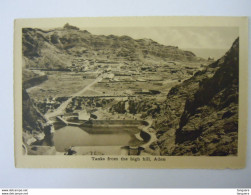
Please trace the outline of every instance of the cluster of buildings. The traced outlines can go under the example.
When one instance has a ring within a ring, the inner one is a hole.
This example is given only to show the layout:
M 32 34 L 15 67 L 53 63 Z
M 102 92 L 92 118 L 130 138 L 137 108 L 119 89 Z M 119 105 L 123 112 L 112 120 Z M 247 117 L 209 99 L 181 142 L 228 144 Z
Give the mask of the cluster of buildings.
M 79 72 L 83 72 L 88 70 L 91 69 L 91 65 L 92 67 L 95 63 L 95 61 L 93 60 L 85 59 L 81 58 L 77 58 L 73 60 L 72 63 L 69 68 L 72 71 Z

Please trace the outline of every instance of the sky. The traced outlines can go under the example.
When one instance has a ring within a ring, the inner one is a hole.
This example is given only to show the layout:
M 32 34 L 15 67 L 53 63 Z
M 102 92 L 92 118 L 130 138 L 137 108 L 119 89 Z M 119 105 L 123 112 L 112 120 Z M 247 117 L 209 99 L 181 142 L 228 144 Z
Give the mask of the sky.
M 90 33 L 100 35 L 108 35 L 112 34 L 121 36 L 126 35 L 130 36 L 135 39 L 149 38 L 159 43 L 166 45 L 177 46 L 183 49 L 190 48 L 194 48 L 199 49 L 197 48 L 212 49 L 229 49 L 234 41 L 238 36 L 239 32 L 237 27 L 121 27 L 117 28 L 113 27 L 109 28 L 110 27 L 94 28 L 95 27 L 89 28 L 88 27 L 84 29 L 90 31 Z

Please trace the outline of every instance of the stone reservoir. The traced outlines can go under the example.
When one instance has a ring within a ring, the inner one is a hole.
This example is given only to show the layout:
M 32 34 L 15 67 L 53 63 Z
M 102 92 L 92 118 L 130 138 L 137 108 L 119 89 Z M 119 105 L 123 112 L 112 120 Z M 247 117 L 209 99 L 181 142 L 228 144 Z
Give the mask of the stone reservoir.
M 54 124 L 55 131 L 52 135 L 51 139 L 55 147 L 57 152 L 64 152 L 71 148 L 79 154 L 101 154 L 118 155 L 122 154 L 125 155 L 130 154 L 130 149 L 133 148 L 133 150 L 148 142 L 150 139 L 150 135 L 142 130 L 142 127 L 148 125 L 148 123 L 144 121 L 136 120 L 97 120 L 83 121 L 75 119 L 71 119 L 72 123 L 70 121 L 67 126 L 64 122 L 57 120 Z

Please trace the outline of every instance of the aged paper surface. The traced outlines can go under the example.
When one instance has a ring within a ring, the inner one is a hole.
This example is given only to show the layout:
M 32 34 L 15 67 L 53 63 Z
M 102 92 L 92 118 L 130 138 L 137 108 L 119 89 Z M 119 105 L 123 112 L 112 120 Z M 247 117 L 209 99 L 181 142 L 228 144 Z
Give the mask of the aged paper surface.
M 40 168 L 70 167 L 75 168 L 223 168 L 245 168 L 246 150 L 248 62 L 248 21 L 246 17 L 113 17 L 109 18 L 69 18 L 15 19 L 14 45 L 15 145 L 15 167 Z

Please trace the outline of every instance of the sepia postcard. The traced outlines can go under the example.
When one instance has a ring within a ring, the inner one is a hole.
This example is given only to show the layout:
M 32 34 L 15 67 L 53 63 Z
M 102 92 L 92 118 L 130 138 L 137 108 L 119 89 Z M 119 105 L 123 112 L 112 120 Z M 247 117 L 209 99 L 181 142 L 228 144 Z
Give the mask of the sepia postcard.
M 15 166 L 19 168 L 205 168 L 209 169 L 244 168 L 246 159 L 248 90 L 248 17 L 193 17 L 130 17 L 17 19 L 14 25 L 14 56 Z

